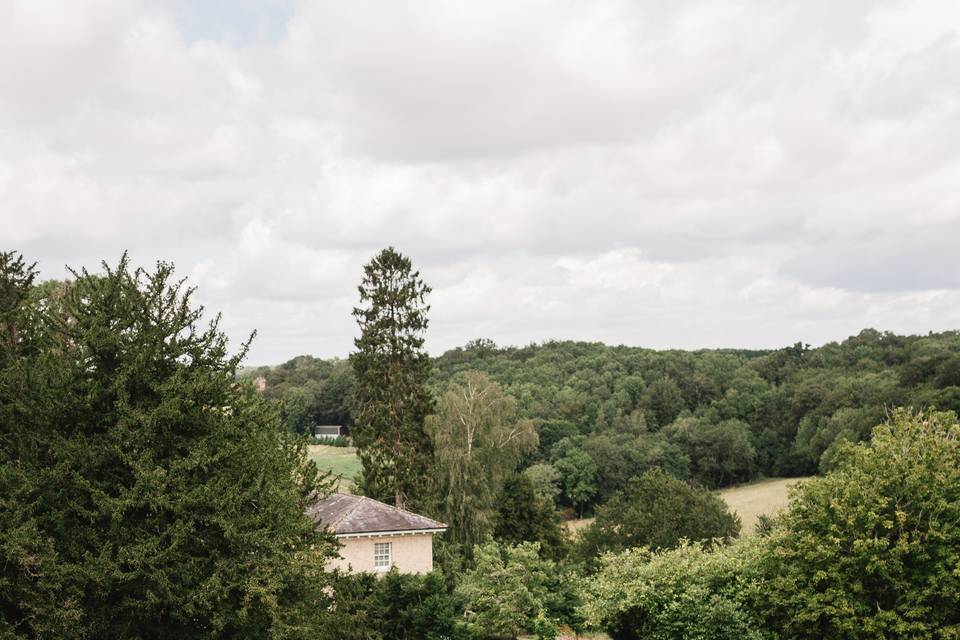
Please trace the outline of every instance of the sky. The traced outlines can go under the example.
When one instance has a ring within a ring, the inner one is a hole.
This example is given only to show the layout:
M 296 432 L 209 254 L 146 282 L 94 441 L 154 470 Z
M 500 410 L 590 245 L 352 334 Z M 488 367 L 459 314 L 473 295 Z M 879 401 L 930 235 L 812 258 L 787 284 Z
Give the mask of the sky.
M 389 244 L 408 255 L 433 289 L 427 346 L 433 354 L 483 336 L 505 346 L 565 338 L 660 348 L 773 347 L 844 339 L 866 327 L 912 334 L 960 328 L 960 4 L 953 0 L 882 1 L 680 0 L 670 2 L 529 0 L 383 2 L 300 0 L 5 0 L 0 30 L 0 245 L 38 261 L 44 278 L 65 278 L 65 265 L 97 269 L 102 259 L 114 264 L 126 249 L 137 266 L 172 260 L 236 344 L 256 328 L 249 364 L 278 363 L 299 354 L 346 357 L 357 329 L 351 316 L 363 264 Z

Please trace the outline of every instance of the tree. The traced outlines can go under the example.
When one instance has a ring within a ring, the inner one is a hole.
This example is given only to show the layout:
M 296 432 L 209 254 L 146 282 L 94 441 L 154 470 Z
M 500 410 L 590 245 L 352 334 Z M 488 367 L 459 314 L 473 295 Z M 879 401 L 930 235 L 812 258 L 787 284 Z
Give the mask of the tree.
M 552 498 L 547 500 L 538 497 L 535 493 L 534 487 L 527 474 L 516 474 L 506 480 L 496 502 L 497 506 L 494 521 L 494 537 L 498 540 L 511 544 L 518 544 L 525 541 L 538 542 L 544 555 L 558 561 L 567 550 L 559 515 L 555 510 Z
M 760 540 L 749 538 L 730 546 L 718 546 L 707 543 L 682 544 L 678 549 L 656 552 L 643 548 L 605 556 L 600 571 L 585 582 L 582 611 L 588 625 L 602 629 L 614 640 L 673 640 L 677 638 L 704 640 L 759 640 L 776 638 L 773 632 L 764 630 L 762 617 L 754 605 L 763 589 L 766 549 Z
M 560 474 L 550 463 L 538 463 L 526 468 L 522 473 L 529 478 L 535 496 L 537 500 L 544 504 L 555 506 L 557 497 L 560 493 Z
M 588 561 L 603 551 L 616 551 L 637 547 L 649 547 L 653 550 L 675 548 L 684 538 L 690 541 L 733 538 L 739 534 L 740 521 L 719 497 L 705 489 L 677 479 L 655 468 L 632 480 L 625 491 L 617 494 L 598 509 L 596 519 L 584 532 L 581 544 L 581 553 Z
M 455 591 L 466 603 L 465 619 L 468 630 L 477 638 L 515 638 L 524 631 L 537 631 L 539 637 L 553 637 L 558 621 L 558 613 L 567 609 L 574 581 L 570 575 L 558 569 L 556 564 L 541 557 L 538 544 L 529 542 L 503 547 L 492 541 L 476 546 L 473 552 L 476 564 L 475 568 L 466 572 Z
M 500 386 L 481 373 L 469 371 L 460 382 L 453 382 L 439 400 L 437 413 L 428 418 L 427 425 L 435 456 L 435 477 L 440 516 L 450 527 L 445 537 L 469 550 L 492 532 L 496 498 L 505 479 L 514 472 L 522 455 L 537 448 L 537 437 L 533 422 L 517 418 L 516 401 L 502 393 Z
M 767 625 L 783 630 L 782 637 L 792 639 L 832 637 L 850 638 L 909 637 L 942 638 L 955 637 L 960 626 L 960 453 L 960 426 L 954 413 L 912 413 L 901 409 L 893 413 L 888 423 L 875 428 L 870 444 L 846 445 L 835 454 L 836 469 L 823 478 L 802 482 L 792 495 L 790 507 L 780 519 L 779 530 L 772 533 L 771 577 L 761 609 L 773 613 Z
M 563 491 L 577 510 L 579 516 L 582 517 L 584 508 L 593 498 L 597 492 L 597 483 L 598 467 L 592 458 L 581 449 L 576 447 L 573 440 L 568 437 L 556 444 L 552 454 L 557 456 L 553 465 L 561 476 Z
M 686 407 L 682 393 L 676 381 L 670 377 L 665 377 L 657 380 L 647 387 L 643 394 L 643 403 L 646 413 L 646 422 L 654 428 L 661 428 L 671 423 Z
M 465 636 L 461 620 L 461 608 L 457 598 L 449 593 L 442 573 L 432 572 L 425 575 L 401 574 L 394 569 L 375 582 L 373 597 L 371 601 L 374 617 L 371 626 L 379 631 L 383 640 L 451 640 Z
M 405 508 L 409 498 L 423 495 L 432 458 L 431 444 L 424 428 L 424 421 L 434 405 L 427 386 L 431 364 L 424 347 L 424 334 L 428 325 L 426 297 L 432 291 L 422 280 L 409 259 L 391 247 L 382 251 L 366 265 L 359 289 L 360 305 L 352 311 L 362 332 L 350 357 L 355 375 L 355 420 L 352 435 L 363 466 L 363 489 L 370 495 L 380 498 L 392 498 L 397 508 Z
M 22 338 L 0 370 L 0 634 L 7 637 L 276 638 L 321 635 L 325 579 L 323 564 L 334 545 L 303 512 L 310 502 L 326 489 L 304 449 L 282 427 L 277 409 L 235 378 L 247 345 L 228 357 L 226 339 L 214 322 L 201 326 L 202 310 L 191 305 L 192 290 L 172 278 L 172 266 L 160 263 L 154 273 L 130 269 L 125 255 L 118 266 L 99 274 L 77 271 L 60 299 L 40 313 L 32 310 L 11 314 L 31 324 L 17 331 Z M 0 288 L 28 273 L 20 269 L 20 276 L 0 275 Z
M 693 478 L 710 487 L 721 487 L 750 479 L 753 475 L 756 451 L 750 441 L 750 426 L 739 420 L 726 420 L 716 424 L 699 418 L 680 418 L 663 431 L 669 441 L 680 447 L 689 458 Z

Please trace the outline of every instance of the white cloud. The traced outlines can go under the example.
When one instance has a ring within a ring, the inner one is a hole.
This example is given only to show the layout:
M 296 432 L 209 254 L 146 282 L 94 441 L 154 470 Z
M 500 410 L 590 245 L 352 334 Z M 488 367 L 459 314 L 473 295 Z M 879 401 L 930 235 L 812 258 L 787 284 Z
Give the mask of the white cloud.
M 777 3 L 764 1 L 449 3 L 394 4 L 311 0 L 245 3 L 225 21 L 180 0 L 166 3 L 16 0 L 0 26 L 0 239 L 40 260 L 47 276 L 59 276 L 61 264 L 94 266 L 128 248 L 139 263 L 169 257 L 200 286 L 200 299 L 225 312 L 225 327 L 238 338 L 259 327 L 253 361 L 274 362 L 302 352 L 342 356 L 350 349 L 355 289 L 363 262 L 388 243 L 410 254 L 435 288 L 430 346 L 436 351 L 482 335 L 507 343 L 566 337 L 658 346 L 766 346 L 837 339 L 866 325 L 913 332 L 960 324 L 960 282 L 950 261 L 960 224 L 958 141 L 960 137 L 960 8 L 948 0 Z

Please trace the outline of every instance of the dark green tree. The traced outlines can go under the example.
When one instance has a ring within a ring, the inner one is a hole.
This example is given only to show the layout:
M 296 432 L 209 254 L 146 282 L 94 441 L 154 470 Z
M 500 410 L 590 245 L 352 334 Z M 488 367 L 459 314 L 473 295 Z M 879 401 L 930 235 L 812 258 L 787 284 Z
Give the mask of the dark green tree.
M 359 288 L 360 304 L 353 312 L 361 331 L 350 358 L 355 374 L 355 411 L 352 435 L 363 465 L 363 490 L 369 495 L 382 499 L 392 499 L 398 508 L 405 508 L 409 499 L 422 499 L 432 458 L 431 442 L 424 428 L 424 420 L 433 408 L 433 400 L 427 386 L 432 362 L 424 349 L 424 335 L 428 325 L 426 298 L 430 289 L 413 269 L 410 259 L 390 247 L 380 252 L 364 268 L 364 274 Z
M 552 498 L 548 500 L 536 497 L 532 480 L 525 474 L 516 474 L 505 481 L 497 501 L 497 511 L 494 520 L 494 537 L 503 542 L 515 545 L 525 541 L 540 543 L 540 551 L 546 557 L 560 561 L 566 550 L 566 543 L 559 514 L 555 510 Z
M 676 381 L 670 377 L 665 377 L 657 380 L 645 389 L 642 400 L 646 415 L 647 424 L 656 429 L 664 427 L 672 422 L 686 407 L 683 395 Z
M 333 544 L 304 514 L 305 508 L 325 487 L 301 445 L 282 427 L 278 410 L 235 377 L 247 345 L 232 357 L 216 320 L 202 324 L 203 309 L 191 305 L 192 290 L 172 278 L 172 266 L 160 263 L 154 273 L 131 269 L 125 256 L 118 265 L 99 274 L 77 271 L 56 302 L 5 314 L 5 334 L 10 336 L 9 317 L 30 322 L 0 370 L 0 616 L 0 635 L 27 638 L 283 638 L 323 636 L 325 562 Z M 4 268 L 0 289 L 15 288 L 20 301 L 30 270 Z
M 618 551 L 635 547 L 648 547 L 655 550 L 675 548 L 683 538 L 690 541 L 732 538 L 740 533 L 740 521 L 720 498 L 706 489 L 677 479 L 658 469 L 654 469 L 632 480 L 625 491 L 619 493 L 597 509 L 596 520 L 584 531 L 580 546 L 580 555 L 589 562 L 603 551 Z

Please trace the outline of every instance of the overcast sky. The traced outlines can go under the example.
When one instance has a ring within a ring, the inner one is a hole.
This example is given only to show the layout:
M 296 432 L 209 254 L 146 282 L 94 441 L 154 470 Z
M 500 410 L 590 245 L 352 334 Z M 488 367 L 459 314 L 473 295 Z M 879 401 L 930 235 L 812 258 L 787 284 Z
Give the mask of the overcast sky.
M 276 363 L 298 354 L 347 356 L 356 328 L 350 315 L 362 266 L 378 249 L 391 244 L 410 256 L 434 289 L 428 346 L 435 353 L 481 336 L 505 345 L 568 338 L 657 347 L 769 347 L 840 340 L 864 327 L 915 333 L 960 327 L 960 4 L 956 0 L 903 2 L 858 0 L 563 1 L 405 2 L 254 0 L 4 0 L 0 28 L 0 244 L 41 262 L 43 277 L 64 277 L 64 265 L 94 267 L 129 250 L 136 265 L 172 259 L 208 308 L 224 312 L 224 328 L 237 340 L 257 328 L 251 364 Z

